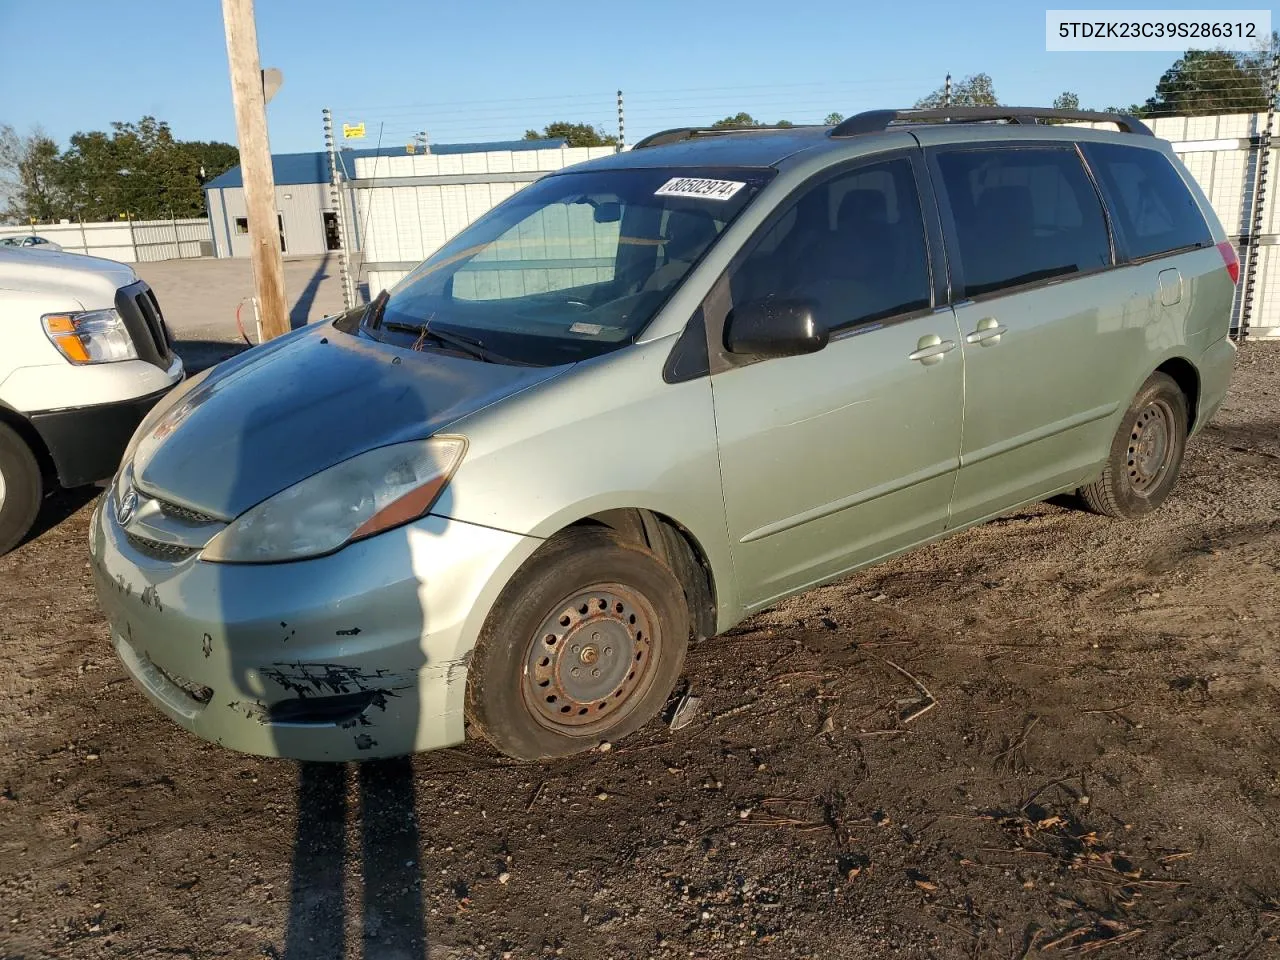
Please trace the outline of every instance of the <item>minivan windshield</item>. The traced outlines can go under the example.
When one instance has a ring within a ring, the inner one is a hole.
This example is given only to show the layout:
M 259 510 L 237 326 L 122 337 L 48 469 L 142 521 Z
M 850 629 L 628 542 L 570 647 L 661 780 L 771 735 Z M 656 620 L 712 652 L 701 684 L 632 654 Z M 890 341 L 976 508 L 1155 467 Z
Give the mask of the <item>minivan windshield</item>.
M 481 217 L 371 304 L 361 325 L 366 335 L 418 349 L 440 349 L 495 362 L 550 365 L 572 362 L 614 350 L 634 340 L 703 255 L 774 174 L 770 168 L 606 169 L 553 175 L 533 183 Z

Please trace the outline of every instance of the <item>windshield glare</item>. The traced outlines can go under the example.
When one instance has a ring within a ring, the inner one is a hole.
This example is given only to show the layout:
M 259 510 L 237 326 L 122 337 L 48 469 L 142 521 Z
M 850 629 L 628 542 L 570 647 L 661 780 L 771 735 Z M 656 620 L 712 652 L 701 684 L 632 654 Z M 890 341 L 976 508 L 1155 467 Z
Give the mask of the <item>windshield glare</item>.
M 463 335 L 505 360 L 542 365 L 570 362 L 607 352 L 635 339 L 687 274 L 772 175 L 773 170 L 736 168 L 611 170 L 554 175 L 534 183 L 484 215 L 408 275 L 388 295 L 370 332 L 386 341 L 406 339 L 418 348 L 436 348 L 438 341 L 413 335 L 428 323 L 430 331 Z

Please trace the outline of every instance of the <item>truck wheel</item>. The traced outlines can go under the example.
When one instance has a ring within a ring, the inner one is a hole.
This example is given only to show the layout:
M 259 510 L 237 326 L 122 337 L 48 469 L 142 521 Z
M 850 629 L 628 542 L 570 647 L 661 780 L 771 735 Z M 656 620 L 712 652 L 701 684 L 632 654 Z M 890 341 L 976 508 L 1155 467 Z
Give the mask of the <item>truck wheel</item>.
M 23 539 L 32 527 L 38 513 L 42 496 L 41 474 L 35 457 L 21 436 L 5 424 L 0 423 L 0 555 L 7 553 Z
M 1078 491 L 1089 510 L 1110 517 L 1134 519 L 1152 512 L 1165 501 L 1178 477 L 1187 439 L 1188 410 L 1186 397 L 1173 379 L 1162 373 L 1155 373 L 1146 381 L 1129 407 L 1113 440 L 1109 458 L 1101 477 Z
M 617 536 L 608 528 L 572 528 L 549 541 L 507 584 L 485 623 L 471 660 L 467 691 L 467 716 L 487 740 L 510 757 L 527 761 L 564 756 L 591 749 L 604 740 L 615 741 L 640 728 L 661 709 L 679 676 L 690 633 L 689 615 L 681 585 L 670 569 L 650 552 Z

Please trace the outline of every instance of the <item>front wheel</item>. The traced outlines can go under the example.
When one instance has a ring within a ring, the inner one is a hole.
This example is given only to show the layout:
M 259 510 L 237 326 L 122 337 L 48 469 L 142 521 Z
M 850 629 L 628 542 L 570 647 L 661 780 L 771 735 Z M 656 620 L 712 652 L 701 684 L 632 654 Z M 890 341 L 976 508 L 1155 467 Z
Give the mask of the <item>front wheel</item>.
M 1131 519 L 1146 515 L 1161 505 L 1170 493 L 1178 477 L 1185 449 L 1189 416 L 1186 397 L 1173 378 L 1156 372 L 1143 385 L 1127 411 L 1114 438 L 1107 463 L 1101 476 L 1078 492 L 1090 510 L 1106 516 Z
M 41 473 L 35 457 L 20 435 L 5 424 L 0 423 L 0 555 L 4 554 L 21 542 L 31 528 L 38 514 L 42 496 Z
M 494 746 L 514 759 L 531 760 L 564 756 L 590 749 L 605 740 L 616 741 L 644 725 L 662 708 L 679 675 L 689 637 L 689 616 L 682 587 L 670 569 L 649 551 L 623 540 L 607 528 L 573 528 L 554 537 L 518 572 L 502 592 L 481 633 L 471 661 L 467 692 L 467 717 Z

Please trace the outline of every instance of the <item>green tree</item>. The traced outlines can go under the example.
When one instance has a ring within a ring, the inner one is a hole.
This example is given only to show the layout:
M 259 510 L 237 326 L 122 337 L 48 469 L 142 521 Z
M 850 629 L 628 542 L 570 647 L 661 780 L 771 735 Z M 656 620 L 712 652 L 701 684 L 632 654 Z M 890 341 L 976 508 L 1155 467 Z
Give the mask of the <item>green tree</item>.
M 587 147 L 617 145 L 617 139 L 615 135 L 605 133 L 603 129 L 586 123 L 573 123 L 565 121 L 558 121 L 547 125 L 542 132 L 529 128 L 525 133 L 523 139 L 528 140 L 553 139 L 563 139 L 569 147 Z
M 186 218 L 205 214 L 202 183 L 238 162 L 238 153 L 231 144 L 176 141 L 168 124 L 148 115 L 133 123 L 114 122 L 110 133 L 102 131 L 79 132 L 71 137 L 69 148 L 60 157 L 61 180 L 69 210 L 64 216 L 79 216 L 86 220 L 115 219 L 125 214 L 135 219 Z
M 1265 54 L 1216 50 L 1187 50 L 1160 78 L 1153 96 L 1147 99 L 1142 108 L 1142 114 L 1149 117 L 1206 115 L 1224 113 L 1262 112 L 1268 108 L 1269 88 Z
M 1054 99 L 1052 106 L 1054 110 L 1081 110 L 1079 96 L 1073 92 L 1065 91 Z
M 715 122 L 711 126 L 712 129 L 737 129 L 744 128 L 759 127 L 764 125 L 749 114 L 745 112 L 741 112 L 724 118 Z
M 996 106 L 1000 105 L 994 89 L 991 77 L 985 73 L 978 73 L 953 83 L 950 102 L 950 106 Z M 915 107 L 922 109 L 934 109 L 946 106 L 946 89 L 944 84 L 916 102 Z
M 843 114 L 839 112 L 832 112 L 826 116 L 823 122 L 825 125 L 834 126 L 842 122 L 845 118 Z
M 239 164 L 238 149 L 233 145 L 224 142 L 208 141 L 179 141 L 178 145 L 181 150 L 189 155 L 196 161 L 198 174 L 201 184 L 205 183 Z

